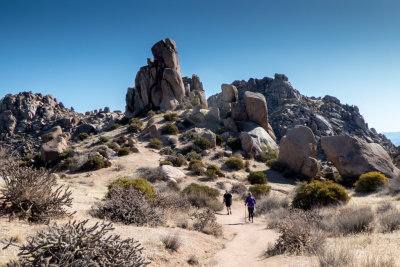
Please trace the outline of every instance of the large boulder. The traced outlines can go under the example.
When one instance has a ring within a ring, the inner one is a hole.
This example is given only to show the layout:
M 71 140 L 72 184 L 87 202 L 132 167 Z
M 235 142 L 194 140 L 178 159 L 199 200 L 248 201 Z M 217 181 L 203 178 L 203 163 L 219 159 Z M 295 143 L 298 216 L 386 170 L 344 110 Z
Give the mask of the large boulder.
M 54 139 L 58 136 L 62 134 L 62 130 L 60 126 L 56 126 L 52 128 L 48 131 L 48 132 L 42 135 L 41 138 L 44 142 L 47 142 Z
M 222 98 L 224 102 L 229 102 L 227 103 L 236 102 L 238 99 L 238 92 L 237 88 L 233 85 L 229 84 L 223 84 L 221 85 L 222 93 Z
M 202 137 L 207 139 L 210 143 L 212 148 L 216 147 L 216 135 L 215 133 L 208 129 L 207 129 L 203 132 Z
M 243 121 L 247 121 L 248 119 L 248 118 L 245 105 L 241 103 L 232 103 L 231 106 L 231 115 L 234 120 Z
M 247 114 L 248 118 L 252 121 L 257 123 L 263 127 L 267 132 L 268 130 L 268 113 L 267 104 L 265 98 L 262 94 L 248 91 L 246 91 L 244 95 L 244 101 Z
M 274 140 L 272 138 L 265 130 L 265 129 L 259 126 L 252 123 L 247 123 L 246 128 L 253 126 L 249 131 L 245 132 L 241 132 L 239 136 L 241 143 L 242 148 L 245 152 L 250 153 L 258 154 L 262 152 L 262 147 L 264 146 L 269 147 L 275 150 L 278 150 L 278 146 Z
M 159 173 L 161 178 L 167 181 L 170 180 L 174 179 L 175 180 L 181 179 L 185 177 L 185 174 L 180 170 L 179 169 L 169 165 L 163 165 L 159 167 Z
M 126 114 L 129 116 L 135 116 L 150 109 L 161 109 L 162 111 L 173 110 L 181 103 L 185 95 L 185 90 L 182 78 L 177 49 L 175 42 L 168 38 L 157 43 L 151 49 L 154 59 L 148 59 L 148 63 L 147 66 L 141 67 L 136 76 L 135 81 L 135 87 L 128 89 L 126 96 Z
M 319 169 L 319 165 L 316 159 L 317 153 L 317 142 L 315 137 L 311 129 L 305 126 L 299 125 L 287 131 L 287 134 L 281 139 L 280 144 L 280 149 L 278 159 L 279 162 L 285 163 L 292 169 L 298 173 L 308 177 L 314 177 L 318 173 Z
M 67 139 L 64 135 L 59 135 L 54 139 L 48 142 L 43 144 L 41 148 L 41 159 L 46 162 L 58 160 L 60 156 L 61 152 L 62 153 L 68 148 Z
M 329 136 L 321 138 L 321 146 L 328 158 L 338 170 L 342 178 L 351 182 L 359 178 L 359 176 L 365 173 L 373 171 L 377 171 L 382 173 L 388 177 L 392 178 L 400 175 L 400 171 L 393 165 L 391 157 L 388 154 L 378 143 L 369 143 L 357 137 L 345 135 L 346 136 Z

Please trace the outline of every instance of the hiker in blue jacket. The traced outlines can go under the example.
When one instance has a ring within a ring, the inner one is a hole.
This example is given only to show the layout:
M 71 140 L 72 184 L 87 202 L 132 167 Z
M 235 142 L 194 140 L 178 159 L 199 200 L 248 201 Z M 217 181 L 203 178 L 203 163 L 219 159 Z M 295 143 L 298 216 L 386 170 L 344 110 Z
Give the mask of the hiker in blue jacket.
M 245 202 L 245 207 L 247 204 L 249 215 L 249 220 L 250 222 L 250 218 L 253 223 L 254 212 L 256 201 L 254 197 L 253 197 L 251 192 L 249 192 Z

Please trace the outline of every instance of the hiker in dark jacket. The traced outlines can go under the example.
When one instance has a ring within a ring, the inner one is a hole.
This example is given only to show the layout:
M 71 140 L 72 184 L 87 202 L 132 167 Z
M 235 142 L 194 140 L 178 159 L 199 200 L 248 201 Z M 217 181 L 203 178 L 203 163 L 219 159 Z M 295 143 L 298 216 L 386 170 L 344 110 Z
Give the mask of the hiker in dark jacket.
M 245 207 L 247 204 L 249 216 L 249 220 L 250 222 L 250 218 L 253 223 L 254 212 L 256 201 L 254 197 L 253 198 L 252 193 L 249 192 L 245 202 Z
M 227 215 L 232 214 L 231 208 L 232 202 L 232 196 L 228 191 L 227 189 L 223 197 L 223 202 L 226 206 L 227 210 Z

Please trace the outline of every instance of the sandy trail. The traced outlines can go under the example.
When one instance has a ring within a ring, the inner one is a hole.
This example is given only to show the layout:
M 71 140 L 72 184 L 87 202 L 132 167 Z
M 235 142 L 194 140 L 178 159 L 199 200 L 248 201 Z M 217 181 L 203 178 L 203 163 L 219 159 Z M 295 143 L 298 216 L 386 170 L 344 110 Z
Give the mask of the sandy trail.
M 295 266 L 309 266 L 309 263 L 301 257 L 278 256 L 266 258 L 265 256 L 265 252 L 269 243 L 274 243 L 279 236 L 277 232 L 273 230 L 267 229 L 265 221 L 260 218 L 254 218 L 254 224 L 244 220 L 244 215 L 245 207 L 240 204 L 233 209 L 233 215 L 228 215 L 224 212 L 216 214 L 218 223 L 222 225 L 224 233 L 224 237 L 229 240 L 224 249 L 223 249 L 218 252 L 208 261 L 206 266 L 232 267 L 253 266 L 251 267 L 266 266 L 270 267 Z

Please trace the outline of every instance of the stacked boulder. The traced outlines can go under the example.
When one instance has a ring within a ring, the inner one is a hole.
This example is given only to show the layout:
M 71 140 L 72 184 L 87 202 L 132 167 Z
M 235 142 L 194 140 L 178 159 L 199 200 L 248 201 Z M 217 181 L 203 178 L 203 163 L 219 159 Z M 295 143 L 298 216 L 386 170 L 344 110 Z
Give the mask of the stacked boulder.
M 45 142 L 42 146 L 40 152 L 41 150 L 41 159 L 46 162 L 48 162 L 55 161 L 59 159 L 62 152 L 63 153 L 66 149 L 67 151 L 68 146 L 67 142 L 69 141 L 71 137 L 70 133 L 62 133 L 62 130 L 60 126 L 57 126 L 53 128 L 48 132 L 41 137 L 44 142 Z
M 206 97 L 202 82 L 201 83 L 199 76 L 193 73 L 192 78 L 186 77 L 182 77 L 185 89 L 185 95 L 191 103 L 195 102 L 197 97 L 197 99 L 202 107 L 207 108 L 208 106 Z
M 293 170 L 298 173 L 302 175 L 310 178 L 315 177 L 319 170 L 319 164 L 316 158 L 317 156 L 317 142 L 315 137 L 311 129 L 305 126 L 298 125 L 293 128 L 288 130 L 286 135 L 281 138 L 279 154 L 278 161 L 286 164 Z
M 400 170 L 394 166 L 391 158 L 382 146 L 376 143 L 368 143 L 360 138 L 353 136 L 346 135 L 342 136 L 329 136 L 321 138 L 321 146 L 328 158 L 338 170 L 344 181 L 353 182 L 359 178 L 359 176 L 365 173 L 375 171 L 380 172 L 390 178 L 396 177 L 400 175 Z
M 128 88 L 126 96 L 126 115 L 132 117 L 151 109 L 159 109 L 163 111 L 174 110 L 182 101 L 185 95 L 185 90 L 182 78 L 177 48 L 175 42 L 169 38 L 158 42 L 151 49 L 154 59 L 148 59 L 147 66 L 141 67 L 136 76 L 135 81 L 135 87 Z

